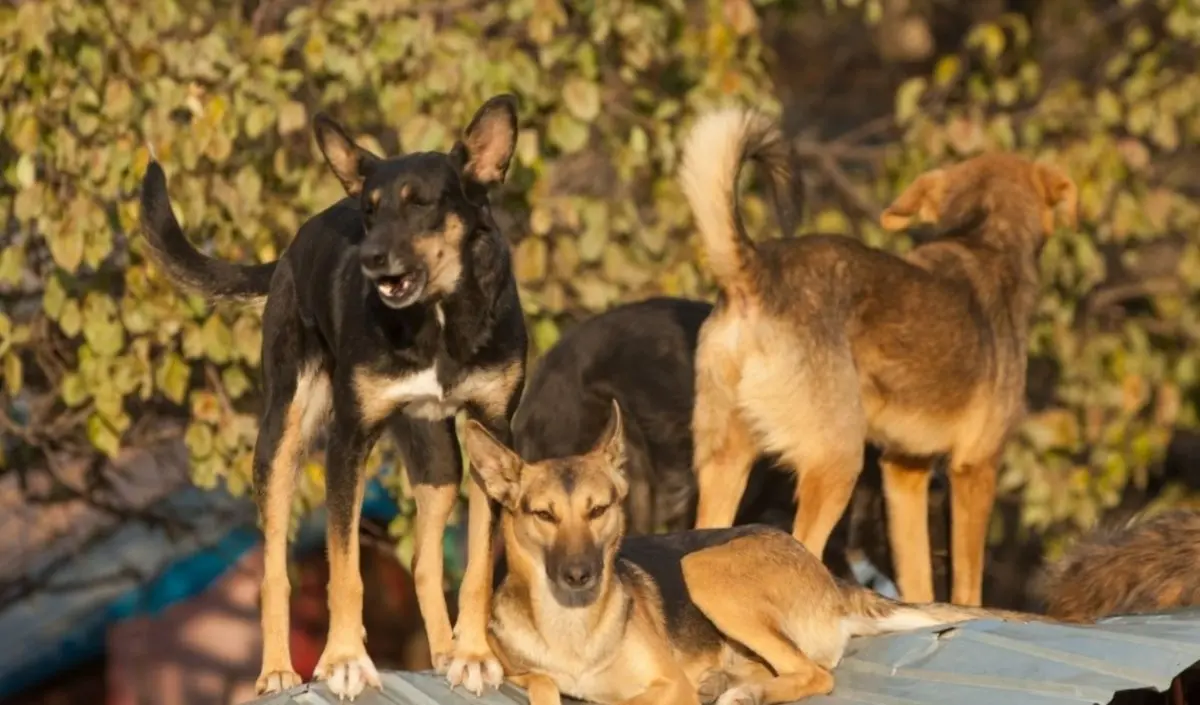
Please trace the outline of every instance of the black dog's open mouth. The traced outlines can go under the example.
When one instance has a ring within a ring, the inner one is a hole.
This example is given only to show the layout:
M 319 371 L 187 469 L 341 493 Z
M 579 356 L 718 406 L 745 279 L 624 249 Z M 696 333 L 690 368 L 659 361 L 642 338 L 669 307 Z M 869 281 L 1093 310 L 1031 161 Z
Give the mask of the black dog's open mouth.
M 419 271 L 393 275 L 385 275 L 376 277 L 374 283 L 383 301 L 391 307 L 399 308 L 412 303 L 420 294 L 424 286 L 425 275 Z

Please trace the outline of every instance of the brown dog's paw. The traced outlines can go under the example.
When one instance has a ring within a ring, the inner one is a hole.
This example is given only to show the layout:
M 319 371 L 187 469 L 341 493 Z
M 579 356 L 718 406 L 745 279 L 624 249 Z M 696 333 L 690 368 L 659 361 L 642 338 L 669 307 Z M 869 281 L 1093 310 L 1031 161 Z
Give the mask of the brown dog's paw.
M 760 705 L 762 702 L 762 690 L 761 686 L 749 685 L 742 685 L 725 691 L 717 701 L 716 705 Z
M 277 671 L 263 672 L 256 681 L 256 694 L 263 695 L 278 693 L 302 684 L 302 680 L 297 672 L 289 670 L 287 671 Z
M 368 686 L 378 689 L 382 689 L 380 677 L 373 663 L 364 650 L 359 655 L 345 656 L 332 656 L 327 649 L 319 661 L 314 673 L 314 678 L 325 682 L 330 690 L 339 700 L 348 699 L 352 701 Z
M 503 669 L 495 655 L 486 647 L 479 649 L 471 649 L 457 646 L 446 670 L 446 678 L 452 689 L 460 685 L 478 697 L 482 696 L 485 687 L 498 688 L 503 681 Z

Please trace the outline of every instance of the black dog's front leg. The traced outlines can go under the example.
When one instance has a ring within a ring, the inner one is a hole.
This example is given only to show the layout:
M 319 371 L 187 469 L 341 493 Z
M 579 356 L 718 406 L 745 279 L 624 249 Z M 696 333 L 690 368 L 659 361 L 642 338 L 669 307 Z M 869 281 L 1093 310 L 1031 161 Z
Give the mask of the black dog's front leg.
M 414 419 L 398 414 L 391 419 L 389 426 L 404 464 L 416 505 L 414 548 L 412 571 L 418 604 L 426 631 L 434 667 L 444 672 L 450 664 L 454 648 L 454 638 L 444 590 L 444 535 L 449 518 L 457 499 L 462 477 L 462 460 L 454 428 L 454 419 L 432 422 Z
M 381 688 L 379 676 L 365 649 L 362 615 L 363 607 L 363 584 L 361 579 L 359 526 L 365 485 L 365 460 L 378 434 L 378 430 L 365 428 L 359 417 L 356 405 L 337 396 L 347 386 L 335 387 L 333 426 L 327 449 L 327 547 L 330 572 L 328 595 L 330 622 L 326 646 L 314 673 L 317 677 L 328 682 L 331 692 L 340 697 L 354 698 L 368 685 Z

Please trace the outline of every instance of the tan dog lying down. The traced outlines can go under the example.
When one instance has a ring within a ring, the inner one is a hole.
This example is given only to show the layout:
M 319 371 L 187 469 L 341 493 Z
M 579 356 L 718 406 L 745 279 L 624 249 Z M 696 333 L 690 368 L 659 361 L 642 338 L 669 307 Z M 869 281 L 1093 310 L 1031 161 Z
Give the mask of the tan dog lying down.
M 622 544 L 626 521 L 621 504 L 628 490 L 620 409 L 614 402 L 612 417 L 599 443 L 588 454 L 527 464 L 475 422 L 468 422 L 464 435 L 467 452 L 489 496 L 500 503 L 507 572 L 493 600 L 492 642 L 509 680 L 528 689 L 532 705 L 557 705 L 561 693 L 605 705 L 688 705 L 716 700 L 720 705 L 781 703 L 832 690 L 834 680 L 830 671 L 841 659 L 849 637 L 910 629 L 983 617 L 1030 619 L 1027 615 L 936 604 L 917 606 L 892 601 L 864 588 L 838 583 L 821 563 L 787 532 L 755 526 L 632 537 Z

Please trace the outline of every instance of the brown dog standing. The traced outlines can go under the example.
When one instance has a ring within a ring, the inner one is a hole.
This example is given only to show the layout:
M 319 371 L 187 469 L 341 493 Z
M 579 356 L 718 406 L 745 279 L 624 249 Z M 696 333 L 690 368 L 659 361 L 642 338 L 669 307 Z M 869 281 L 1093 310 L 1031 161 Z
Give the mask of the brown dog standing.
M 750 157 L 771 165 L 772 175 L 786 168 L 788 148 L 773 123 L 753 112 L 733 108 L 701 116 L 686 142 L 680 179 L 694 213 L 721 296 L 702 329 L 697 354 L 696 403 L 693 420 L 699 492 L 697 528 L 730 526 L 752 460 L 761 450 L 777 453 L 798 473 L 798 508 L 792 534 L 818 557 L 847 504 L 862 465 L 864 441 L 884 446 L 884 484 L 899 587 L 906 601 L 930 601 L 933 595 L 927 519 L 928 468 L 934 456 L 949 455 L 951 469 L 953 602 L 980 605 L 986 531 L 994 499 L 997 464 L 1005 442 L 1023 412 L 1028 327 L 1038 291 L 1038 252 L 1054 225 L 1055 207 L 1064 204 L 1069 225 L 1075 223 L 1076 185 L 1058 169 L 1008 154 L 990 154 L 921 175 L 881 215 L 884 228 L 899 231 L 921 219 L 935 223 L 939 237 L 900 258 L 839 235 L 751 242 L 737 212 L 735 186 L 741 164 Z
M 464 435 L 466 451 L 489 496 L 500 503 L 507 572 L 493 599 L 492 636 L 507 679 L 528 689 L 532 705 L 560 705 L 560 693 L 604 705 L 691 705 L 716 700 L 719 705 L 771 705 L 831 691 L 834 679 L 830 671 L 840 660 L 849 638 L 981 618 L 1032 619 L 1029 615 L 946 605 L 911 605 L 895 602 L 861 587 L 836 581 L 821 562 L 786 532 L 758 525 L 623 538 L 626 519 L 622 504 L 630 485 L 624 469 L 625 443 L 619 407 L 614 402 L 611 420 L 595 447 L 585 454 L 526 463 L 476 422 L 468 422 Z

